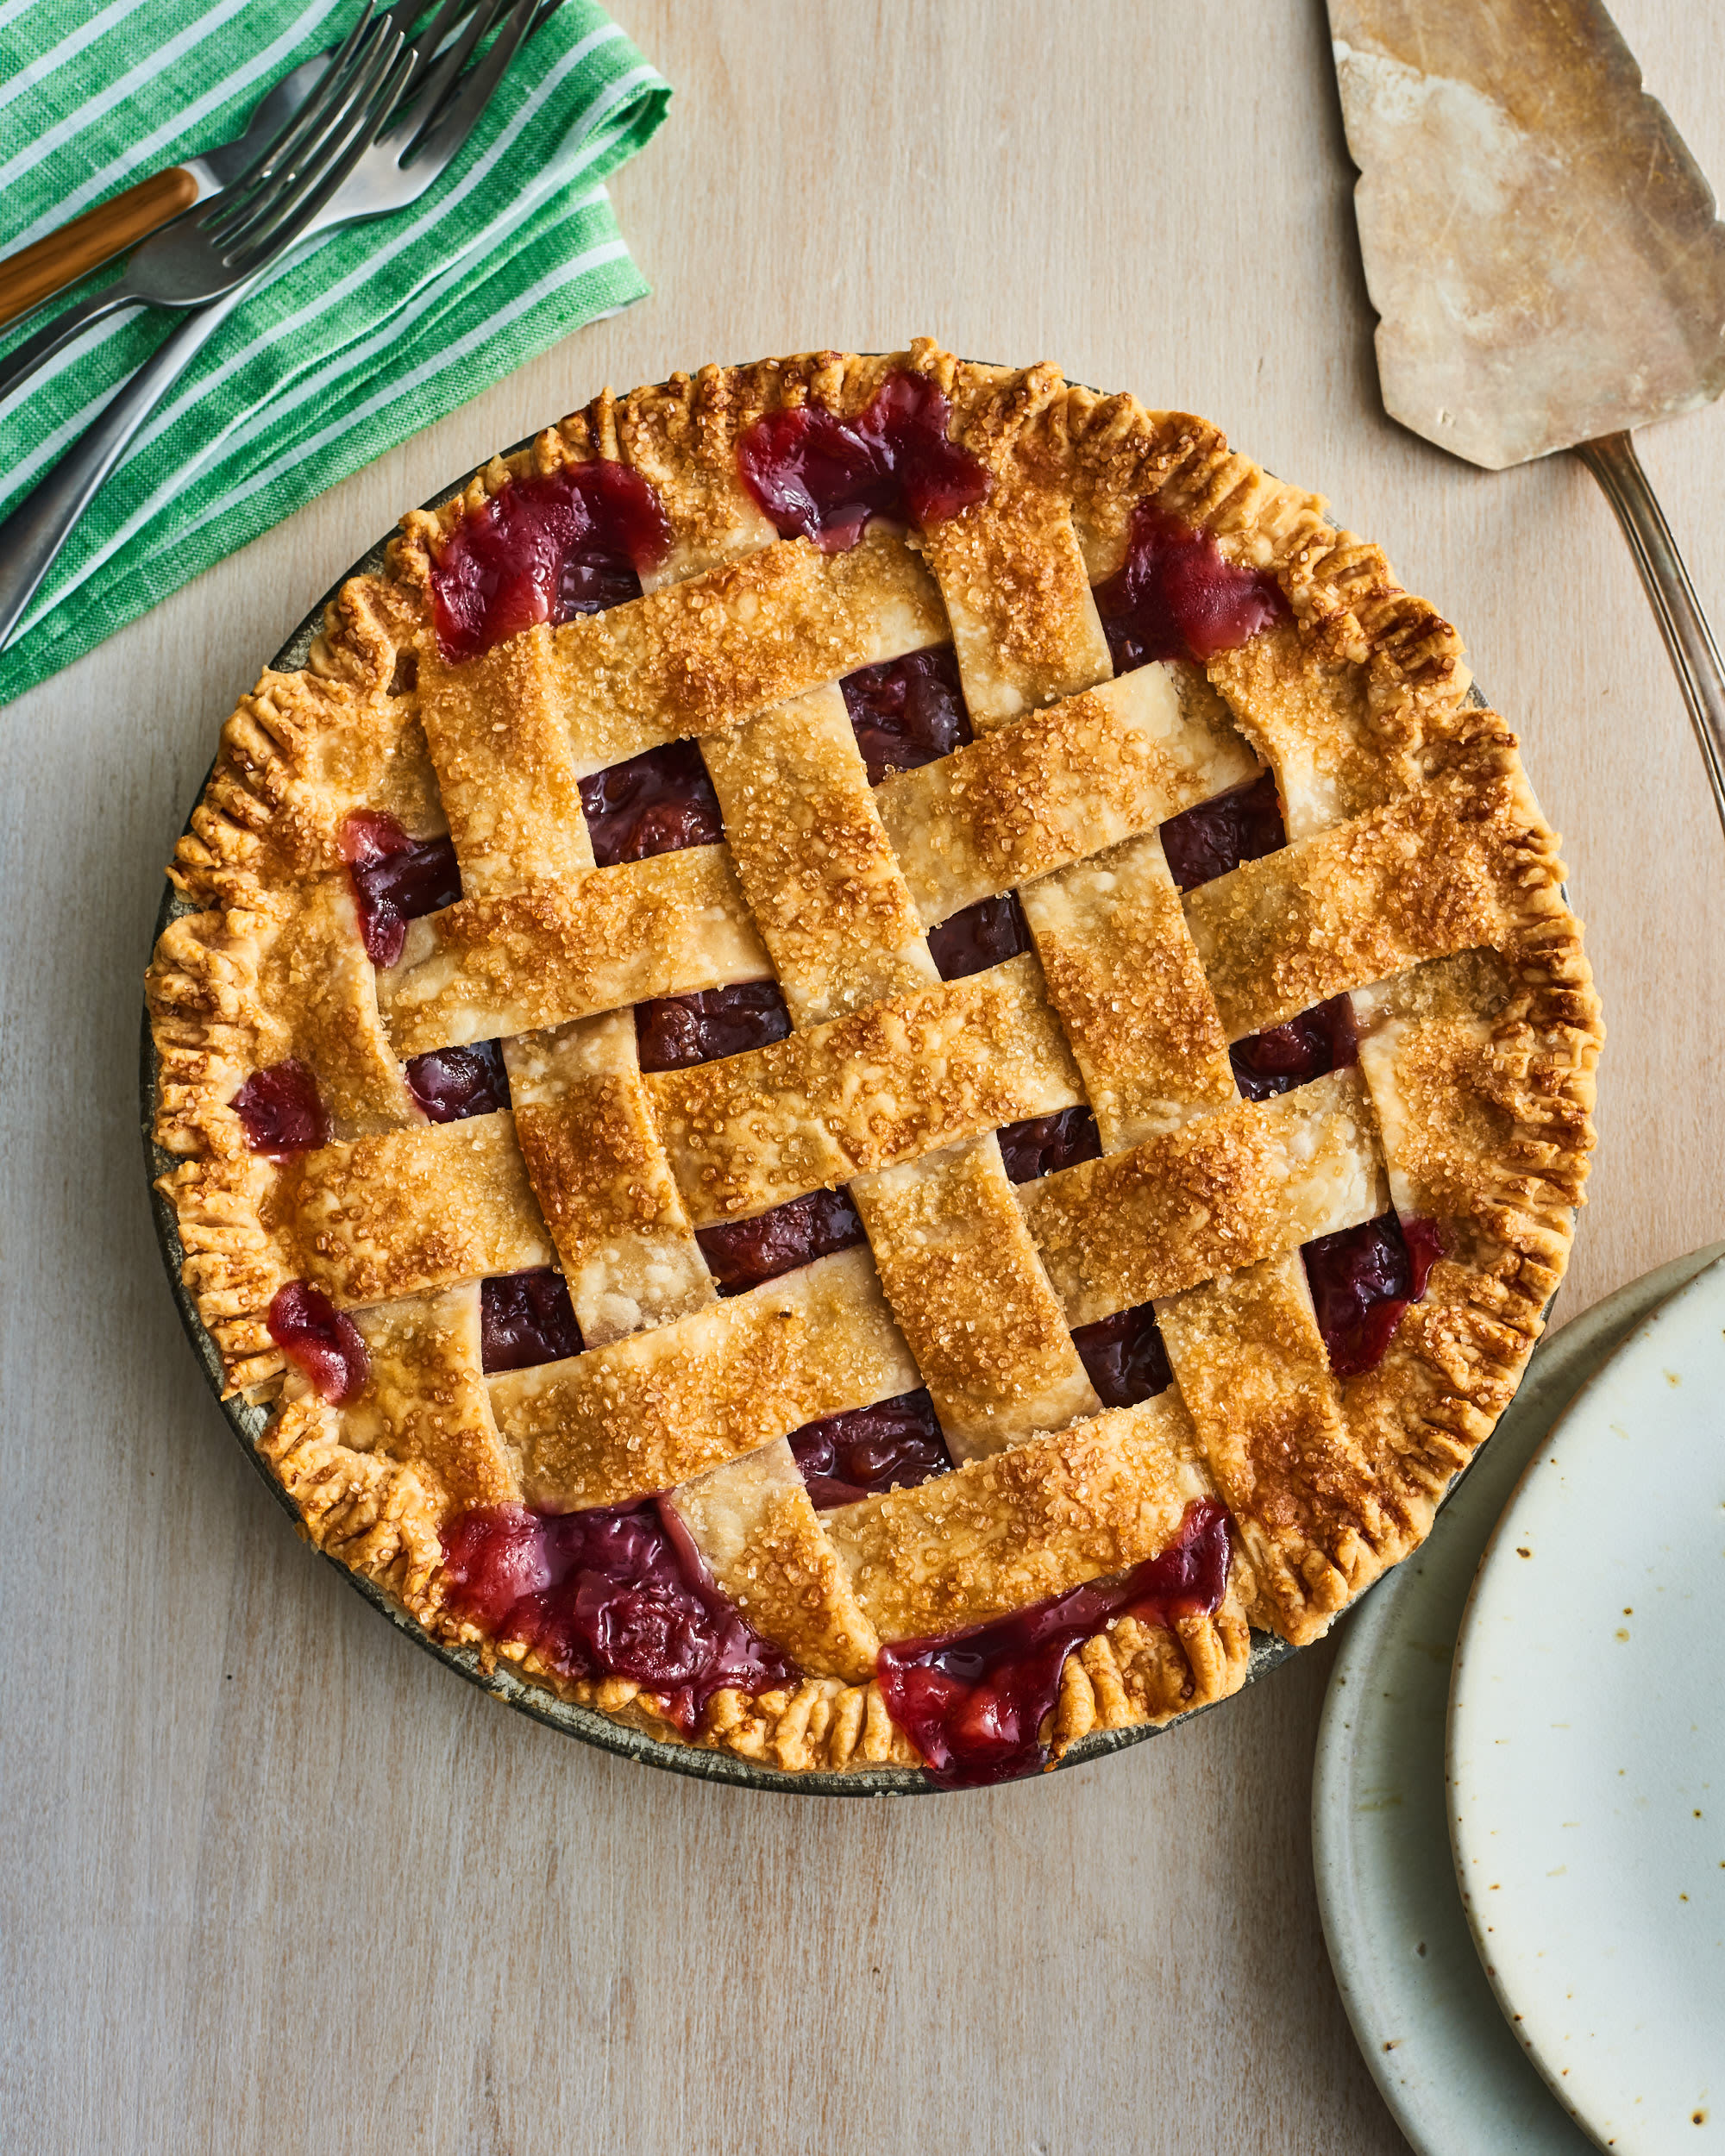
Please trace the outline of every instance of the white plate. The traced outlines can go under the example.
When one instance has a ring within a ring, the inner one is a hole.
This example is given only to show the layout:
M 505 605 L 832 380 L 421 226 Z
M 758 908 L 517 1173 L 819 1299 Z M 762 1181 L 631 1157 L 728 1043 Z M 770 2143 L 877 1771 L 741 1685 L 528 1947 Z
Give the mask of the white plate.
M 1396 2122 L 1421 2156 L 1469 2156 L 1512 2149 L 1520 2156 L 1583 2156 L 1591 2145 L 1563 2113 L 1511 2034 L 1484 1977 L 1461 1908 L 1449 1846 L 1443 1749 L 1451 1656 L 1480 1551 L 1527 1460 L 1581 1385 L 1649 1312 L 1725 1251 L 1722 1244 L 1669 1264 L 1622 1289 L 1540 1344 L 1512 1408 L 1444 1508 L 1427 1543 L 1386 1578 L 1347 1620 L 1320 1733 L 1314 1783 L 1314 1858 L 1325 1931 L 1339 1988 L 1364 2055 Z
M 1603 2145 L 1636 2156 L 1701 2149 L 1725 2136 L 1725 1729 L 1716 1652 L 1725 1626 L 1725 1264 L 1715 1264 L 1661 1307 L 1587 1387 L 1538 1451 L 1489 1544 L 1457 1645 L 1448 1725 L 1452 1834 L 1462 1890 L 1480 1954 L 1506 2013 L 1547 2080 Z

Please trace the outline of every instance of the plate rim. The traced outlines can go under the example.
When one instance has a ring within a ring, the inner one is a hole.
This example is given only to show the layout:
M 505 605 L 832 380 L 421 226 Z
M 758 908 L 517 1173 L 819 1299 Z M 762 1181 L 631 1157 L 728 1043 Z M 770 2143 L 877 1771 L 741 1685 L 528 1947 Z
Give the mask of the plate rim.
M 1628 1357 L 1650 1348 L 1662 1326 L 1674 1321 L 1684 1307 L 1725 1287 L 1725 1257 L 1721 1256 L 1647 1315 L 1580 1388 L 1530 1457 L 1483 1551 L 1457 1638 L 1446 1722 L 1445 1761 L 1448 1827 L 1458 1888 L 1477 1954 L 1505 2019 L 1520 2033 L 1527 2056 L 1559 2102 L 1602 2147 L 1627 2149 L 1634 2125 L 1615 2127 L 1610 2141 L 1580 2108 L 1584 2096 L 1596 2113 L 1601 2092 L 1586 2077 L 1585 2066 L 1601 2054 L 1597 2047 L 1575 2050 L 1566 2071 L 1559 2069 L 1553 2036 L 1541 2023 L 1549 2009 L 1543 1994 L 1515 1996 L 1509 1982 L 1501 1943 L 1489 1944 L 1481 1928 L 1484 1914 L 1468 1889 L 1468 1871 L 1484 1854 L 1471 1846 L 1458 1755 L 1467 1753 L 1470 1720 L 1486 1710 L 1464 1695 L 1471 1641 L 1476 1677 L 1484 1664 L 1484 1629 L 1490 1604 L 1486 1586 L 1496 1556 L 1527 1527 L 1521 1508 L 1542 1501 L 1532 1494 L 1545 1488 L 1537 1470 L 1552 1463 L 1571 1427 L 1584 1424 Z M 1483 1702 L 1486 1692 L 1476 1684 L 1471 1699 Z M 1614 2090 L 1604 2100 L 1622 2101 Z
M 1368 1854 L 1383 1838 L 1380 1811 L 1361 1812 L 1356 1802 L 1355 1764 L 1370 1720 L 1388 1712 L 1377 1692 L 1408 1653 L 1430 1651 L 1427 1635 L 1402 1639 L 1414 1571 L 1398 1567 L 1361 1602 L 1347 1626 L 1328 1684 L 1314 1758 L 1311 1837 L 1320 1915 L 1337 1986 L 1363 2059 L 1396 2124 L 1421 2156 L 1475 2156 L 1485 2123 L 1477 2109 L 1440 2115 L 1445 2084 L 1422 2067 L 1419 2079 L 1404 2080 L 1396 2057 L 1382 2047 L 1385 2032 L 1397 2026 L 1407 2000 L 1387 1986 L 1406 1944 L 1386 1940 L 1381 1909 L 1363 1890 L 1364 1873 L 1384 1861 Z M 1586 1376 L 1565 1379 L 1564 1365 L 1603 1362 L 1655 1310 L 1725 1252 L 1722 1241 L 1669 1261 L 1620 1286 L 1542 1340 L 1528 1368 L 1517 1402 L 1549 1375 L 1559 1389 L 1547 1423 L 1521 1434 L 1508 1427 L 1515 1408 L 1507 1408 L 1491 1442 L 1537 1450 Z M 1473 1567 L 1496 1515 L 1475 1522 L 1471 1512 L 1453 1530 L 1463 1539 L 1452 1552 L 1434 1548 L 1437 1532 L 1406 1562 L 1414 1570 L 1436 1563 L 1457 1570 L 1467 1550 Z M 1453 1900 L 1458 1934 L 1472 1968 L 1479 1961 L 1449 1861 L 1441 1877 Z M 1433 1800 L 1447 1856 L 1448 1805 L 1442 1781 L 1441 1727 L 1434 1727 L 1440 1742 Z M 1570 2117 L 1530 2060 L 1524 2070 L 1556 2122 Z M 1419 2009 L 1430 2015 L 1445 2009 L 1435 1983 Z M 1477 1979 L 1495 2015 L 1502 2011 L 1479 1967 Z

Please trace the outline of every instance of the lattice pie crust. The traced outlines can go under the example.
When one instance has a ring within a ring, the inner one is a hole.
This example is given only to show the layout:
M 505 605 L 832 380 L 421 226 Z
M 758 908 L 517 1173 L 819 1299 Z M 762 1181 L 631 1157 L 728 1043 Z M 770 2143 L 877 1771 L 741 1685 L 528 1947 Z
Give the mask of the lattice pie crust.
M 436 513 L 407 516 L 384 573 L 347 583 L 303 672 L 267 674 L 235 712 L 170 876 L 194 906 L 163 934 L 148 982 L 185 1276 L 235 1389 L 277 1402 L 262 1447 L 316 1543 L 386 1587 L 423 1626 L 655 1733 L 795 1770 L 918 1760 L 875 1675 L 881 1645 L 982 1625 L 1157 1557 L 1195 1499 L 1220 1500 L 1234 1523 L 1227 1591 L 1212 1613 L 1101 1628 L 1066 1661 L 1046 1735 L 1056 1755 L 1087 1731 L 1182 1714 L 1239 1686 L 1252 1626 L 1305 1643 L 1427 1533 L 1438 1502 L 1509 1401 L 1564 1267 L 1589 1153 L 1598 1013 L 1555 850 L 1502 718 L 1472 704 L 1458 636 L 1313 496 L 1273 480 L 1203 421 L 1068 385 L 1054 368 L 982 369 L 924 342 L 890 360 L 817 354 L 601 396 Z M 762 1694 L 721 1689 L 688 1730 L 635 1682 L 565 1674 L 452 1607 L 442 1534 L 475 1507 L 565 1512 L 666 1492 L 717 1585 L 805 1674 Z M 432 624 L 431 580 L 454 529 L 515 479 L 597 458 L 633 467 L 656 490 L 673 544 L 639 597 L 448 661 Z M 877 522 L 849 549 L 780 537 L 738 476 L 737 440 L 762 415 L 812 404 L 849 418 L 905 369 L 950 399 L 950 433 L 989 473 L 987 498 L 921 530 Z M 1276 581 L 1283 617 L 1207 665 L 1151 663 L 1115 678 L 1092 592 L 1117 571 L 1143 501 Z M 1389 1209 L 1441 1224 L 1445 1253 L 1375 1368 L 1341 1378 L 1329 1366 L 1299 1251 Z M 723 841 L 596 868 L 579 781 L 674 740 L 695 740 L 724 813 Z M 927 1388 L 953 1471 L 818 1514 L 785 1439 L 806 1424 Z M 870 788 L 837 684 L 861 667 L 952 642 L 975 741 Z M 410 924 L 399 962 L 375 968 L 361 941 L 341 834 L 361 809 L 455 843 L 461 899 Z M 869 1238 L 738 1295 L 718 1294 L 695 1232 L 843 1186 Z M 778 981 L 793 1030 L 766 1048 L 643 1074 L 629 1006 L 756 979 Z M 1270 770 L 1288 843 L 1181 895 L 1163 858 L 1162 824 Z M 480 1281 L 548 1265 L 565 1275 L 585 1345 L 577 1356 L 488 1376 L 480 1363 Z M 1352 998 L 1358 1061 L 1268 1100 L 1239 1096 L 1227 1048 L 1336 996 Z M 370 1355 L 366 1389 L 333 1406 L 276 1349 L 267 1313 L 291 1279 L 354 1315 Z M 1175 1382 L 1139 1405 L 1103 1409 L 1071 1332 L 1152 1301 Z M 294 1057 L 317 1075 L 332 1141 L 279 1161 L 252 1151 L 232 1100 L 251 1074 Z M 493 1038 L 502 1040 L 511 1106 L 432 1124 L 403 1079 L 406 1058 Z M 940 979 L 926 933 L 963 908 L 1016 891 L 1033 948 L 966 978 Z M 1014 1187 L 994 1132 L 1088 1103 L 1101 1156 Z

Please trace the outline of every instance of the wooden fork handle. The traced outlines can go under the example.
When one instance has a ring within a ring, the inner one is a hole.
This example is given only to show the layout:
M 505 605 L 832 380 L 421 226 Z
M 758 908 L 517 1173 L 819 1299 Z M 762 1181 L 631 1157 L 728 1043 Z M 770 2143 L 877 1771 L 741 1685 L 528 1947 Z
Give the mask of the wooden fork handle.
M 9 322 L 139 241 L 198 200 L 197 177 L 185 167 L 174 166 L 155 174 L 75 218 L 48 235 L 0 262 L 0 326 Z

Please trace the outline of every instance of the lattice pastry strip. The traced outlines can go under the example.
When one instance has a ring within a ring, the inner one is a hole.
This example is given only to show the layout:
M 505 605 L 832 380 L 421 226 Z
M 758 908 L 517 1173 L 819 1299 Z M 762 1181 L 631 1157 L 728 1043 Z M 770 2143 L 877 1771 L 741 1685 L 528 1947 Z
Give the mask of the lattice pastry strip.
M 304 1278 L 341 1306 L 384 1301 L 482 1276 L 544 1266 L 552 1261 L 553 1247 L 523 1163 L 511 1112 L 502 1112 L 439 1125 L 426 1124 L 317 1149 L 284 1165 L 270 1193 L 266 1224 L 281 1278 Z
M 1365 815 L 1251 862 L 1188 894 L 1186 911 L 1191 932 L 1231 1041 L 1262 1031 L 1333 996 L 1469 948 L 1504 946 L 1524 909 L 1525 846 L 1515 834 L 1527 828 L 1525 784 L 1509 773 L 1462 773 L 1458 782 L 1421 788 Z
M 891 777 L 878 789 L 881 813 L 924 922 L 932 925 L 963 907 L 1086 858 L 1255 774 L 1258 767 L 1239 737 L 1183 701 L 1168 668 L 1151 665 L 1026 718 L 932 763 Z
M 494 899 L 468 899 L 411 924 L 400 963 L 378 974 L 379 999 L 392 1045 L 403 1058 L 441 1047 L 543 1029 L 655 997 L 694 992 L 767 976 L 772 972 L 723 846 L 695 846 L 600 869 Z
M 885 1640 L 934 1636 L 981 1623 L 1157 1556 L 1174 1538 L 1189 1502 L 1215 1491 L 1179 1395 L 1170 1391 L 1132 1407 L 1106 1411 L 1081 1424 L 969 1463 L 950 1476 L 828 1513 L 824 1523 L 862 1608 Z
M 732 861 L 794 1024 L 804 1027 L 935 982 L 938 977 L 909 890 L 883 825 L 842 694 L 831 685 L 763 713 L 728 735 L 707 737 L 703 752 L 721 806 Z
M 554 1238 L 582 1338 L 589 1349 L 686 1315 L 713 1300 L 717 1293 L 671 1175 L 641 1078 L 632 1012 L 624 1011 L 571 1023 L 561 1029 L 508 1037 L 503 1044 L 518 1139 L 531 1182 Z
M 317 1074 L 321 1094 L 336 1133 L 345 1138 L 418 1121 L 419 1112 L 390 1047 L 379 1010 L 375 973 L 361 940 L 349 880 L 345 874 L 323 876 L 292 887 L 260 937 L 257 1003 L 260 1016 L 253 1052 L 260 1068 L 296 1056 Z
M 483 675 L 473 666 L 447 665 L 439 655 L 435 636 L 427 640 L 419 661 L 419 707 L 460 868 L 463 896 L 471 900 L 501 895 L 541 881 L 574 876 L 595 864 L 568 731 L 551 695 L 548 674 L 530 642 L 517 637 L 497 648 Z
M 916 1366 L 883 1300 L 868 1250 L 848 1250 L 679 1319 L 568 1359 L 500 1375 L 490 1380 L 493 1413 L 518 1466 L 528 1501 L 559 1512 L 611 1504 L 678 1484 L 817 1420 L 898 1396 L 919 1383 Z
M 1408 745 L 1393 741 L 1371 708 L 1368 668 L 1356 657 L 1314 653 L 1309 632 L 1291 618 L 1274 624 L 1239 647 L 1210 661 L 1206 672 L 1244 733 L 1275 774 L 1289 838 L 1302 840 L 1383 805 L 1420 781 L 1417 766 Z
M 1171 1367 L 1212 1476 L 1244 1539 L 1263 1601 L 1252 1616 L 1298 1643 L 1320 1635 L 1341 1604 L 1378 1569 L 1369 1540 L 1380 1511 L 1371 1477 L 1350 1442 L 1300 1257 L 1294 1250 L 1216 1278 L 1157 1303 L 1157 1317 Z M 1363 1523 L 1334 1536 L 1337 1519 Z
M 1001 965 L 799 1031 L 768 1047 L 677 1071 L 651 1074 L 645 1081 L 678 1184 L 696 1227 L 757 1213 L 819 1188 L 831 1188 L 1009 1123 L 1080 1103 L 1077 1073 L 1043 993 L 1035 958 L 1028 953 Z
M 1048 989 L 1078 1063 L 1105 1153 L 1115 1153 L 1233 1103 L 1237 1092 L 1224 1030 L 1187 928 L 1181 902 L 1157 834 L 1151 831 L 1024 887 L 1019 893 Z
M 735 441 L 738 406 L 752 403 L 746 392 L 739 398 L 730 372 L 709 367 L 695 377 L 675 376 L 662 388 L 639 392 L 620 401 L 606 390 L 596 403 L 593 448 L 599 455 L 621 458 L 649 481 L 664 508 L 674 533 L 671 548 L 662 562 L 642 573 L 642 584 L 648 592 L 689 578 L 730 559 L 759 551 L 775 542 L 779 534 L 740 479 Z
M 482 1366 L 480 1285 L 471 1281 L 438 1292 L 414 1294 L 356 1312 L 354 1319 L 369 1351 L 370 1375 L 364 1394 L 342 1411 L 342 1440 L 355 1451 L 389 1457 L 411 1471 L 424 1470 L 447 1489 L 449 1511 L 517 1501 L 520 1489 L 493 1420 Z M 304 1387 L 297 1375 L 287 1380 L 290 1388 Z
M 809 1498 L 790 1446 L 781 1438 L 683 1484 L 668 1501 L 685 1526 L 716 1582 L 756 1629 L 785 1647 L 804 1670 L 865 1683 L 873 1675 L 880 1643 Z
M 995 1137 L 988 1134 L 895 1169 L 857 1177 L 850 1188 L 869 1237 L 881 1277 L 932 1399 L 950 1454 L 960 1461 L 986 1455 L 1032 1434 L 1095 1413 L 1101 1407 L 1016 1203 Z
M 1490 951 L 1467 951 L 1355 992 L 1352 1000 L 1359 1026 L 1359 1062 L 1377 1115 L 1393 1205 L 1403 1219 L 1482 1219 L 1502 1201 L 1503 1178 L 1484 1164 L 1504 1153 L 1514 1117 L 1515 1071 L 1504 1064 L 1494 1044 L 1496 1022 L 1512 1002 L 1511 985 L 1502 962 Z
M 1126 1151 L 1062 1170 L 1021 1188 L 1018 1200 L 1070 1324 L 1082 1326 L 1377 1216 L 1384 1208 L 1383 1181 L 1371 1115 L 1358 1072 L 1344 1069 L 1267 1102 L 1245 1103 L 1185 1124 Z
M 506 724 L 526 681 L 536 677 L 545 709 L 564 729 L 575 775 L 585 776 L 667 742 L 725 731 L 761 711 L 862 667 L 943 641 L 947 624 L 938 592 L 919 561 L 901 540 L 877 533 L 842 555 L 825 556 L 806 540 L 781 542 L 600 613 L 577 617 L 552 630 L 541 626 L 467 662 L 467 694 L 477 726 L 490 709 Z
M 950 619 L 967 705 L 978 734 L 988 732 L 1036 708 L 1107 680 L 1113 670 L 1076 534 L 1063 474 L 1033 455 L 1036 426 L 1061 384 L 1050 369 L 1039 381 L 1034 370 L 1003 395 L 986 371 L 961 367 L 955 373 L 956 436 L 988 465 L 994 482 L 987 498 L 930 527 L 923 539 Z

